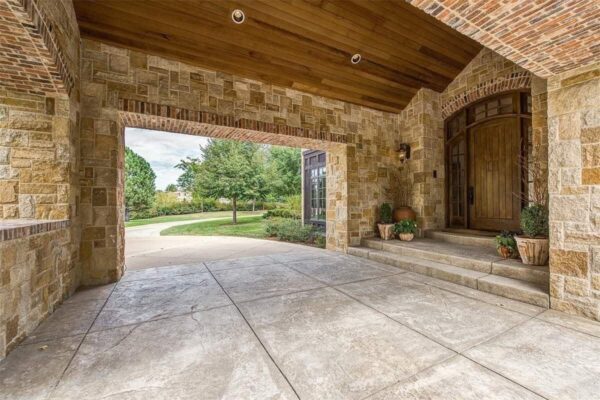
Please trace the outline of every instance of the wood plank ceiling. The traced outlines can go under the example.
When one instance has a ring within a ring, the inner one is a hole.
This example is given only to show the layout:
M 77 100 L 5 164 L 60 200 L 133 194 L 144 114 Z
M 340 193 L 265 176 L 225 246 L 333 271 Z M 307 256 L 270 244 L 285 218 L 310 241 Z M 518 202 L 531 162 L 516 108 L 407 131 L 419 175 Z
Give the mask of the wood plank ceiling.
M 82 36 L 212 69 L 386 111 L 397 112 L 403 109 L 422 86 L 441 92 L 482 48 L 479 44 L 401 0 L 258 0 L 236 1 L 212 0 L 146 0 L 142 1 L 114 0 L 74 0 Z M 238 25 L 232 21 L 231 14 L 234 9 L 243 9 L 247 21 Z M 352 64 L 349 59 L 356 53 L 363 55 L 360 63 Z

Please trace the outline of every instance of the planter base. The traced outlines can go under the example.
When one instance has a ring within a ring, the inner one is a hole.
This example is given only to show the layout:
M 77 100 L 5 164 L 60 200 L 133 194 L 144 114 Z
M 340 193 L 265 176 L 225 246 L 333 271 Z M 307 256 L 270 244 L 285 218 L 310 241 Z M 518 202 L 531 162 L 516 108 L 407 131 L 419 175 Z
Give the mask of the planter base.
M 393 230 L 394 224 L 378 224 L 379 234 L 380 232 L 380 237 L 384 240 L 390 240 L 394 238 L 394 234 Z
M 402 241 L 412 241 L 414 237 L 414 234 L 412 233 L 400 233 L 399 235 L 399 239 Z
M 549 240 L 546 238 L 532 238 L 515 236 L 519 253 L 524 264 L 540 266 L 547 264 L 549 256 Z

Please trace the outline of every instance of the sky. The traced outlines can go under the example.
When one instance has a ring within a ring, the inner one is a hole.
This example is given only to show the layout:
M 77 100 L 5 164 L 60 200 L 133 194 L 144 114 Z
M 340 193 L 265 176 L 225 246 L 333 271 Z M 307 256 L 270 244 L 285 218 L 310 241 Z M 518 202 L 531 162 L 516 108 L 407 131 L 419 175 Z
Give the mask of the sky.
M 204 137 L 166 132 L 134 128 L 126 128 L 125 135 L 125 145 L 130 148 L 149 162 L 156 175 L 156 190 L 164 190 L 167 185 L 171 183 L 176 183 L 177 179 L 182 172 L 174 167 L 182 159 L 189 157 L 200 157 L 199 145 L 204 145 L 208 142 L 208 138 Z

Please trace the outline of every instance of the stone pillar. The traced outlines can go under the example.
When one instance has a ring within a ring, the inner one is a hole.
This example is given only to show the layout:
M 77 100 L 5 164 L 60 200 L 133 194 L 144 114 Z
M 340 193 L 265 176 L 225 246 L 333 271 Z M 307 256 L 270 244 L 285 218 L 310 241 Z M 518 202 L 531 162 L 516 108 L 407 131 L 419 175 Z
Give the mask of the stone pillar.
M 531 82 L 532 116 L 532 132 L 529 152 L 530 152 L 529 162 L 530 170 L 538 169 L 539 173 L 535 176 L 529 179 L 530 182 L 529 193 L 535 190 L 545 192 L 548 184 L 548 128 L 547 113 L 548 109 L 547 98 L 547 81 L 532 74 Z
M 337 150 L 327 152 L 326 176 L 327 205 L 326 218 L 327 231 L 326 232 L 326 246 L 328 250 L 345 251 L 348 245 L 349 240 L 348 235 L 349 230 L 348 223 L 348 154 L 347 156 L 348 147 L 344 146 L 336 149 Z
M 550 291 L 552 308 L 600 320 L 600 63 L 582 68 L 548 78 L 549 171 L 548 178 L 550 217 Z
M 397 202 L 396 206 L 405 205 L 411 206 L 417 214 L 417 221 L 421 231 L 428 229 L 443 228 L 445 224 L 445 206 L 444 201 L 445 181 L 444 144 L 443 123 L 439 98 L 439 93 L 428 89 L 421 89 L 401 113 L 399 126 L 401 142 L 408 143 L 411 147 L 411 158 L 401 168 L 400 179 L 401 193 Z

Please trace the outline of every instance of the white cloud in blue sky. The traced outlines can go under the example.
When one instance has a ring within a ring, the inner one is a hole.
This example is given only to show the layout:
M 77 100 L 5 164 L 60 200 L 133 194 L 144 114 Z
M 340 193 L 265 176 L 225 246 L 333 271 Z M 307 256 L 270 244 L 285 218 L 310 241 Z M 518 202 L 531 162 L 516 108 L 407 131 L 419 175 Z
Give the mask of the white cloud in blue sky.
M 207 144 L 208 138 L 204 137 L 134 128 L 126 128 L 125 137 L 125 145 L 144 158 L 149 162 L 157 176 L 156 181 L 156 188 L 163 190 L 170 183 L 175 183 L 182 171 L 174 167 L 182 159 L 189 157 L 199 157 L 200 153 L 199 146 Z

